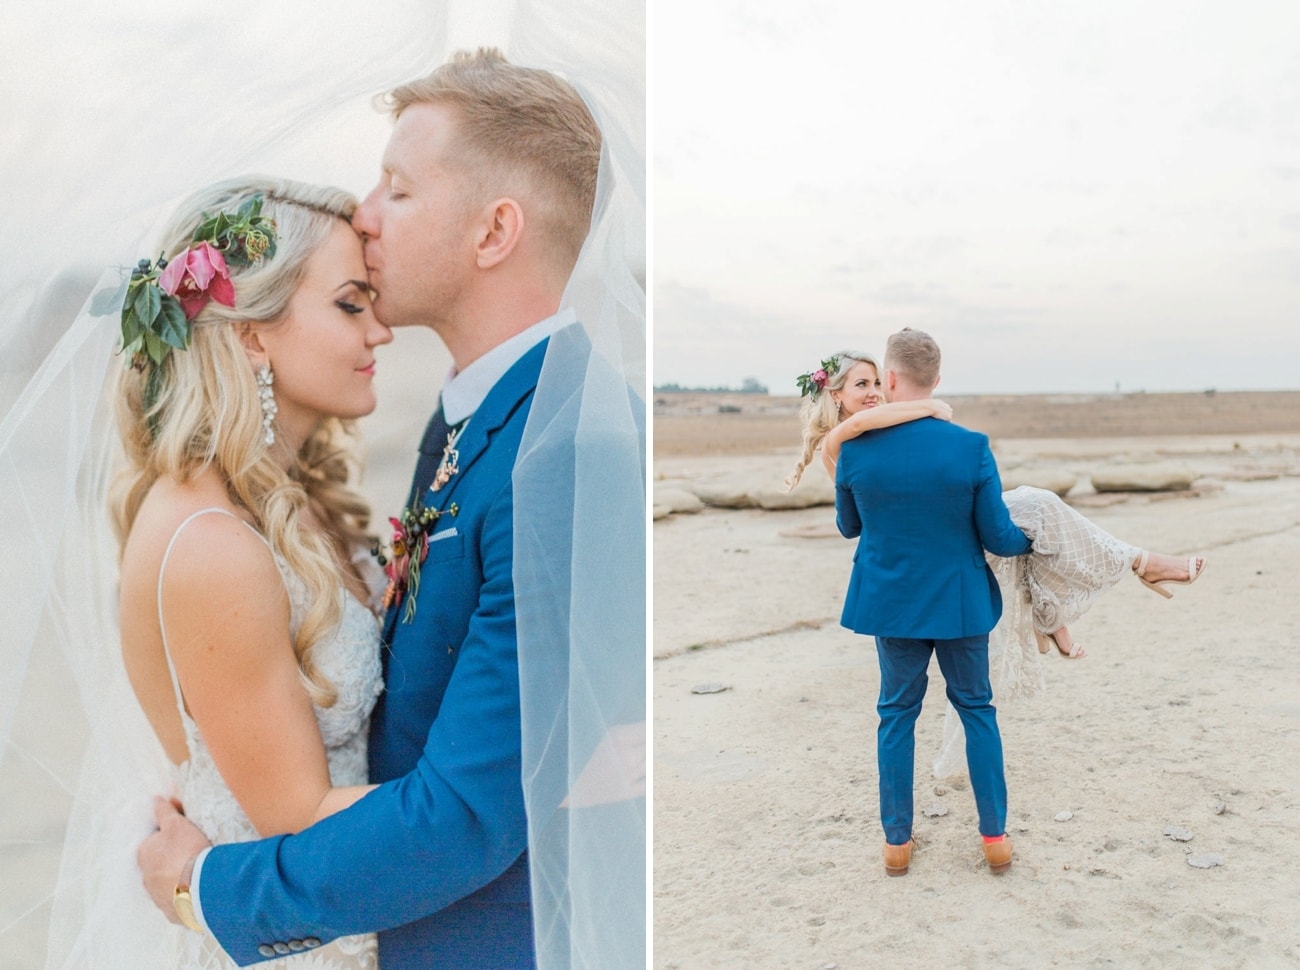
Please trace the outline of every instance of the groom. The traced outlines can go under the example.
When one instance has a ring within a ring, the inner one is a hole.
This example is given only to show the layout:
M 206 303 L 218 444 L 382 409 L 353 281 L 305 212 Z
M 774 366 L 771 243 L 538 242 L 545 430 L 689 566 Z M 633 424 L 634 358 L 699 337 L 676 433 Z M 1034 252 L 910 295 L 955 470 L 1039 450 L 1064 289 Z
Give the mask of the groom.
M 574 319 L 558 305 L 590 226 L 602 136 L 576 91 L 552 74 L 508 64 L 496 50 L 465 54 L 388 95 L 395 120 L 378 185 L 355 212 L 379 320 L 390 326 L 432 326 L 455 363 L 422 442 L 410 501 L 445 513 L 432 524 L 420 579 L 386 618 L 385 691 L 372 716 L 369 779 L 381 786 L 353 806 L 297 835 L 209 848 L 199 831 L 167 805 L 158 809 L 159 830 L 138 853 L 150 894 L 170 920 L 203 925 L 240 965 L 313 948 L 339 935 L 378 930 L 384 969 L 534 967 L 525 810 L 521 781 L 521 736 L 513 557 L 511 474 L 549 337 Z
M 926 690 L 929 661 L 934 653 L 946 682 L 947 696 L 960 715 L 966 733 L 968 766 L 987 863 L 993 872 L 1005 871 L 1011 864 L 1012 845 L 1005 834 L 1006 794 L 1002 750 L 988 673 L 988 634 L 1002 613 L 999 589 L 982 551 L 1010 557 L 1031 551 L 1030 541 L 1011 520 L 1001 497 L 1000 478 L 985 436 L 933 417 L 872 432 L 844 443 L 837 467 L 836 494 L 837 526 L 846 539 L 860 536 L 841 623 L 858 633 L 874 635 L 881 674 L 877 747 L 885 870 L 893 877 L 907 873 L 912 851 L 914 728 Z M 888 401 L 929 400 L 939 380 L 940 351 L 931 336 L 908 328 L 889 338 L 884 359 L 885 396 Z

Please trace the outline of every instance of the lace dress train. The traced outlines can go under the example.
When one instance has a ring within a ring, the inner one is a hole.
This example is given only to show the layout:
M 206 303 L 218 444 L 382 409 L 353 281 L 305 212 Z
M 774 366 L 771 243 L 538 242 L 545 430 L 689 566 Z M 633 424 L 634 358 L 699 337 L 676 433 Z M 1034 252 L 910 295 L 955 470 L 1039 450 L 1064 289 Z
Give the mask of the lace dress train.
M 1078 620 L 1099 596 L 1127 574 L 1140 550 L 1105 532 L 1050 491 L 1023 485 L 1002 495 L 1013 520 L 1033 542 L 1033 552 L 1014 558 L 987 556 L 1003 597 L 1003 615 L 989 637 L 990 680 L 995 704 L 1032 696 L 1045 687 L 1034 630 L 1047 634 Z M 945 714 L 943 739 L 934 767 L 935 777 L 944 777 L 966 771 L 964 731 L 957 713 L 950 704 Z

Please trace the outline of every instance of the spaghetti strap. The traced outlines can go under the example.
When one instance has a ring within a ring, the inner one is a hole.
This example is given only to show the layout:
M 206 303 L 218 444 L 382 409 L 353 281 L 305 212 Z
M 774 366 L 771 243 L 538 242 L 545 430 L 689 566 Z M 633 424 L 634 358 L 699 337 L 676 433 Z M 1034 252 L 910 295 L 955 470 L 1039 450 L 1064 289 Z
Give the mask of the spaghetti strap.
M 160 635 L 178 709 L 183 721 L 188 717 L 186 712 L 177 674 L 170 653 L 166 637 L 162 598 L 165 569 L 172 550 L 182 531 L 196 518 L 211 513 L 223 514 L 239 521 L 266 543 L 265 537 L 252 526 L 228 510 L 220 507 L 211 507 L 194 511 L 179 524 L 168 543 L 159 568 L 157 591 L 157 605 Z

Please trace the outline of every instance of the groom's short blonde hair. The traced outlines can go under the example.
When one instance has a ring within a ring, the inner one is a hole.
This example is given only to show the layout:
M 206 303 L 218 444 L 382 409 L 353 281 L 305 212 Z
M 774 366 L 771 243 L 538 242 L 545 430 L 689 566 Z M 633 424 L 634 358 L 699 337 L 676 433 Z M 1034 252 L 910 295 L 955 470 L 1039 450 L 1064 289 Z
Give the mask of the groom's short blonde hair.
M 595 196 L 602 135 L 589 109 L 572 86 L 549 71 L 510 64 L 496 48 L 481 48 L 476 51 L 461 51 L 427 76 L 400 86 L 389 92 L 384 101 L 395 117 L 414 104 L 436 104 L 450 106 L 457 115 L 457 148 L 452 160 L 490 195 L 523 193 L 526 214 L 535 220 L 572 266 L 589 231 Z
M 888 338 L 884 362 L 886 370 L 892 370 L 918 388 L 933 388 L 937 383 L 940 373 L 941 357 L 939 347 L 932 337 L 922 331 L 906 328 Z

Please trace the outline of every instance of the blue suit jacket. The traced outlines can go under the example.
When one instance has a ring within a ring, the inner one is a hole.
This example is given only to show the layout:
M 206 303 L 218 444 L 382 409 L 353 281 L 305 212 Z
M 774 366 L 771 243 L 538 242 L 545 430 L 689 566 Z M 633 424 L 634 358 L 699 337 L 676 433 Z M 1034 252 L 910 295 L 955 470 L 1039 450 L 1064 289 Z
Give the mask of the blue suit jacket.
M 1001 615 L 1001 597 L 983 550 L 1005 557 L 1030 552 L 1030 540 L 1012 523 L 1001 497 L 1000 479 L 986 436 L 934 418 L 926 418 L 862 435 L 843 444 L 837 468 L 836 489 L 837 527 L 847 539 L 860 536 L 841 623 L 858 633 L 899 638 L 952 639 L 989 633 Z
M 543 342 L 526 353 L 489 393 L 458 439 L 460 471 L 438 492 L 427 491 L 444 444 L 426 433 L 415 481 L 427 507 L 460 510 L 437 520 L 422 571 L 415 618 L 409 624 L 389 615 L 390 642 L 385 658 L 386 690 L 373 714 L 370 755 L 371 781 L 383 783 L 358 803 L 296 835 L 213 848 L 204 864 L 200 889 L 204 917 L 221 944 L 241 965 L 267 959 L 259 946 L 378 930 L 384 969 L 533 966 L 525 813 L 520 774 L 520 713 L 512 572 L 513 524 L 511 474 L 547 343 Z

